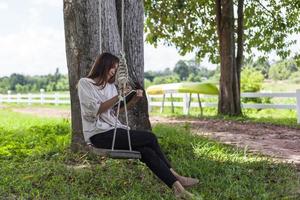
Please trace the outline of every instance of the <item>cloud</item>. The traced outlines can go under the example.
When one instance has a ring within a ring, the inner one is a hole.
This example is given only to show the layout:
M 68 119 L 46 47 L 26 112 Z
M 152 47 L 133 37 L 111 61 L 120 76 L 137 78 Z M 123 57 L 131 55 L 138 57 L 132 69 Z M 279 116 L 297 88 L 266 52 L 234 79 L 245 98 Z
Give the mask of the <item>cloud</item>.
M 187 60 L 192 59 L 194 58 L 194 54 L 188 54 L 184 56 L 180 56 L 177 52 L 177 50 L 173 47 L 171 47 L 160 45 L 156 48 L 153 46 L 147 43 L 145 43 L 145 53 L 144 57 L 145 61 L 145 71 L 150 71 L 150 70 L 154 71 L 163 70 L 168 67 L 168 68 L 172 69 L 178 61 L 179 60 Z
M 21 1 L 17 0 L 3 1 L 0 0 L 0 20 L 2 29 L 0 31 L 0 76 L 9 75 L 12 73 L 35 74 L 43 74 L 54 73 L 57 66 L 62 73 L 67 73 L 65 49 L 65 45 L 63 21 L 63 0 L 33 0 Z M 185 56 L 180 56 L 174 46 L 166 46 L 160 45 L 156 48 L 146 43 L 144 47 L 145 65 L 145 71 L 154 70 L 163 70 L 168 67 L 172 69 L 179 60 L 188 60 L 194 58 L 194 54 L 190 53 Z M 292 47 L 294 52 L 299 52 L 299 35 L 292 36 L 298 40 L 298 44 Z M 211 68 L 214 66 L 204 59 L 201 65 Z
M 2 13 L 4 17 L 8 15 L 8 19 L 2 21 L 6 30 L 0 30 L 0 76 L 9 75 L 13 73 L 30 74 L 43 74 L 54 73 L 56 68 L 58 67 L 62 73 L 67 73 L 65 50 L 64 32 L 62 18 L 62 0 L 56 0 L 46 1 L 42 0 L 29 0 L 25 3 L 20 2 L 21 10 L 17 6 L 16 1 L 10 1 L 9 7 L 10 9 Z M 10 23 L 3 23 L 7 21 Z
M 64 44 L 64 32 L 61 30 L 56 30 L 49 28 L 48 29 L 28 30 L 6 36 L 0 38 L 0 55 L 1 65 L 0 76 L 8 75 L 12 73 L 33 74 L 43 74 L 54 73 L 55 69 L 59 66 L 61 72 L 66 73 L 67 71 L 66 66 Z
M 174 68 L 176 63 L 180 60 L 190 60 L 195 59 L 195 54 L 193 53 L 189 53 L 184 56 L 179 55 L 175 47 L 171 46 L 165 46 L 161 44 L 156 48 L 153 46 L 145 42 L 144 46 L 145 52 L 144 51 L 145 67 L 145 71 L 159 71 L 163 70 L 167 68 L 173 69 Z M 201 62 L 201 66 L 204 66 L 210 69 L 215 69 L 216 65 L 209 62 L 207 58 L 206 58 Z
M 58 7 L 62 8 L 63 4 L 63 0 L 29 0 L 29 4 L 30 3 L 34 4 L 34 6 L 36 5 L 46 7 Z
M 6 2 L 0 1 L 0 10 L 7 10 L 8 8 L 8 4 Z

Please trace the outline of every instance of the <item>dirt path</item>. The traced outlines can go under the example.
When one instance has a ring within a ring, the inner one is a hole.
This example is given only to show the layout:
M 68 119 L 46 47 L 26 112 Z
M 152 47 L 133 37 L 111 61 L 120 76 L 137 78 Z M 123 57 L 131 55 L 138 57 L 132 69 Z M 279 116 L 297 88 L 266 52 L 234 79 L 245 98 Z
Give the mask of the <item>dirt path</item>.
M 12 111 L 27 114 L 29 114 L 41 117 L 49 117 L 66 118 L 70 118 L 71 116 L 71 114 L 69 110 L 65 110 L 52 108 L 33 108 L 27 107 L 25 108 L 13 108 Z
M 193 133 L 214 139 L 223 143 L 234 145 L 242 148 L 246 148 L 250 151 L 255 152 L 259 152 L 266 155 L 277 158 L 283 161 L 294 162 L 300 171 L 300 129 L 292 128 L 281 126 L 261 124 L 226 121 L 222 120 L 198 120 L 157 117 L 151 117 L 150 119 L 152 123 L 160 123 L 177 124 L 190 123 Z M 15 108 L 13 111 L 41 116 L 70 118 L 70 111 L 46 108 Z
M 211 138 L 220 142 L 237 146 L 241 148 L 246 148 L 252 152 L 259 152 L 266 155 L 277 158 L 283 161 L 292 162 L 296 164 L 298 169 L 300 170 L 300 129 L 281 126 L 252 123 L 247 123 L 219 120 L 196 120 L 171 118 L 151 117 L 151 123 L 164 123 L 175 124 L 190 123 L 193 133 Z

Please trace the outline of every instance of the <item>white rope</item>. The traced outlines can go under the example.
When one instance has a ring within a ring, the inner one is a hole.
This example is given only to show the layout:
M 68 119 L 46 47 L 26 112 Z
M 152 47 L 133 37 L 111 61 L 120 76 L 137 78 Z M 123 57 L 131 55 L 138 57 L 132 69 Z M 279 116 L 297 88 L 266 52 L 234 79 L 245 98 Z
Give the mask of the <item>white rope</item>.
M 131 141 L 129 129 L 128 115 L 127 108 L 127 104 L 125 94 L 127 84 L 128 86 L 129 79 L 128 70 L 124 49 L 124 0 L 122 0 L 121 5 L 121 45 L 120 60 L 118 69 L 116 73 L 116 82 L 118 86 L 119 92 L 119 100 L 118 104 L 117 115 L 115 125 L 114 134 L 112 144 L 112 150 L 114 150 L 115 140 L 116 139 L 117 121 L 118 120 L 120 107 L 121 101 L 123 99 L 125 111 L 126 122 L 128 141 L 129 147 L 129 151 L 132 151 Z

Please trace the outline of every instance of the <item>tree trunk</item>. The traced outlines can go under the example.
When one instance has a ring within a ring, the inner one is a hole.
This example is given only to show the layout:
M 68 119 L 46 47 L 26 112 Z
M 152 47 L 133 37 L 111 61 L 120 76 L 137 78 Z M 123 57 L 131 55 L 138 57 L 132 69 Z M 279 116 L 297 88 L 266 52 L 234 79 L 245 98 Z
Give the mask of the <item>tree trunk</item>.
M 98 19 L 97 10 L 93 9 L 97 7 L 97 1 L 93 0 L 64 0 L 64 15 L 65 37 L 66 53 L 68 70 L 71 104 L 71 116 L 72 132 L 71 151 L 78 151 L 85 147 L 83 138 L 81 117 L 79 100 L 76 87 L 79 79 L 87 75 L 94 60 L 99 51 L 99 38 L 97 30 Z
M 236 66 L 235 53 L 234 27 L 233 0 L 216 0 L 216 13 L 217 29 L 219 40 L 219 47 L 221 62 L 221 66 L 220 89 L 219 98 L 218 113 L 228 115 L 241 115 L 239 92 L 238 91 L 238 79 Z
M 244 4 L 244 0 L 238 0 L 238 16 L 237 35 L 237 49 L 236 64 L 238 80 L 238 85 L 239 97 L 240 95 L 240 82 L 241 78 L 240 77 L 241 73 L 241 69 L 243 61 L 243 48 L 244 42 L 243 38 L 244 32 L 244 25 L 243 27 L 244 19 L 244 15 L 243 10 Z
M 118 21 L 117 16 L 116 5 L 115 1 L 111 0 L 100 0 L 101 4 L 101 30 L 102 52 L 109 52 L 117 56 L 121 55 L 120 54 L 121 48 L 121 43 L 119 31 L 118 26 Z
M 112 0 L 101 0 L 101 35 L 99 27 L 99 0 L 64 0 L 64 15 L 65 37 L 67 61 L 71 101 L 72 135 L 71 150 L 76 151 L 80 150 L 85 147 L 83 138 L 81 117 L 79 100 L 76 86 L 79 79 L 86 76 L 90 70 L 91 66 L 100 50 L 100 37 L 101 39 L 101 48 L 102 52 L 109 52 L 118 56 L 121 50 L 121 43 L 119 30 L 118 19 L 116 2 Z M 134 70 L 138 74 L 131 79 L 143 84 L 144 62 L 143 51 L 143 15 L 144 13 L 142 1 L 125 1 L 125 27 L 126 27 L 124 40 L 126 57 L 131 75 Z M 144 129 L 151 129 L 148 114 L 146 97 L 143 101 L 139 102 L 129 116 L 130 122 L 130 126 L 134 129 L 141 127 Z
M 139 89 L 143 88 L 144 84 L 144 41 L 143 37 L 144 31 L 143 32 L 144 22 L 144 5 L 143 1 L 135 0 L 133 1 L 125 1 L 124 10 L 124 50 L 126 54 L 126 58 L 128 67 L 129 75 L 132 81 L 135 82 L 134 88 Z M 144 97 L 136 104 L 129 110 L 128 114 L 130 127 L 135 130 L 151 130 L 151 125 L 149 119 L 148 108 L 148 104 L 144 89 Z M 121 36 L 122 21 L 121 10 L 121 0 L 116 0 L 117 6 L 117 10 L 119 30 Z M 125 116 L 121 114 L 121 120 L 125 123 Z

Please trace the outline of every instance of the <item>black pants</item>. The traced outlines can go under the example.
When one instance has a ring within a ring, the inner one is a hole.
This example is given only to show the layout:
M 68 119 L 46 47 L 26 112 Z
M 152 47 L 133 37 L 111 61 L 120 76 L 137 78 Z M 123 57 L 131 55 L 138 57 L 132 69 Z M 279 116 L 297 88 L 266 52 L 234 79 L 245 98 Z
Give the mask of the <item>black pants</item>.
M 142 131 L 130 130 L 130 134 L 132 149 L 141 153 L 141 161 L 145 163 L 155 175 L 161 179 L 166 185 L 171 188 L 174 182 L 177 181 L 176 177 L 172 174 L 170 170 L 171 166 L 169 162 L 161 150 L 156 137 L 152 132 L 148 131 Z M 110 149 L 112 142 L 114 129 L 103 133 L 100 133 L 91 137 L 90 139 L 92 143 L 95 147 L 100 148 Z M 118 127 L 115 142 L 115 149 L 122 149 L 129 150 L 128 143 L 127 130 L 119 128 Z

